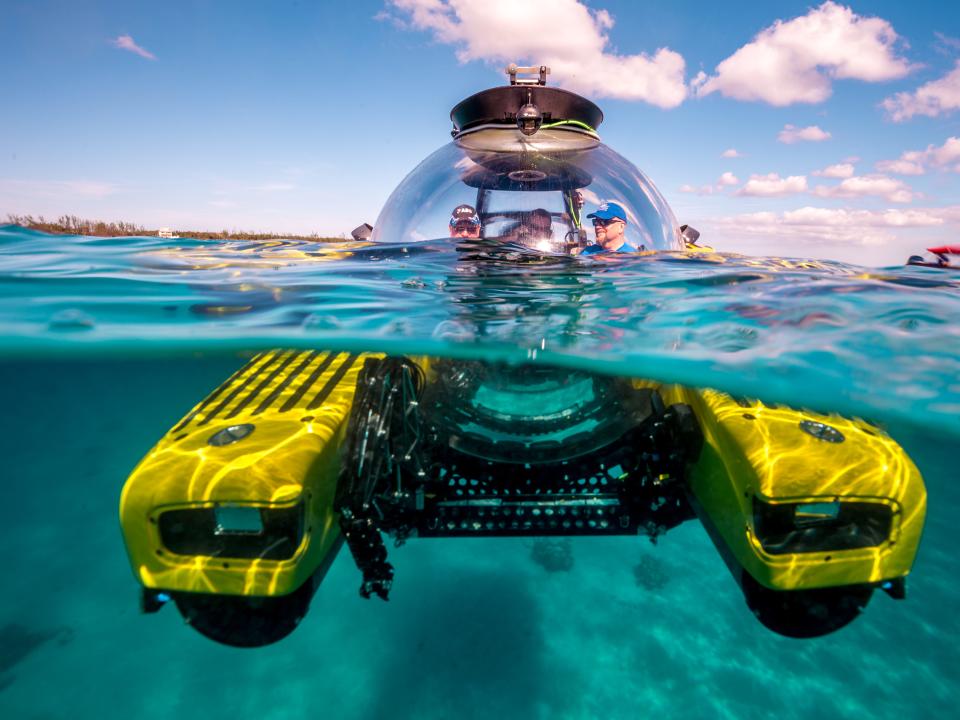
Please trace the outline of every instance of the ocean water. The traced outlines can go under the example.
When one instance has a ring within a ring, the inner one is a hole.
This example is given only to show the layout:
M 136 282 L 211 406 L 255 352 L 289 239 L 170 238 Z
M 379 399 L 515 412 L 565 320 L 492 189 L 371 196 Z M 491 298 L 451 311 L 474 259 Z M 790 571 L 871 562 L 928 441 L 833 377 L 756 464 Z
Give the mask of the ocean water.
M 0 524 L 5 579 L 0 600 L 0 718 L 277 718 L 304 715 L 335 718 L 637 718 L 955 717 L 960 688 L 960 568 L 953 531 L 960 508 L 960 273 L 920 268 L 868 269 L 835 263 L 714 255 L 575 260 L 442 242 L 388 246 L 54 237 L 9 226 L 0 228 L 0 445 L 4 454 Z M 119 493 L 127 474 L 163 433 L 258 350 L 276 347 L 374 350 L 560 366 L 720 389 L 789 405 L 861 416 L 881 424 L 908 452 L 924 475 L 929 503 L 924 535 L 903 602 L 877 592 L 862 617 L 834 634 L 806 641 L 779 637 L 757 622 L 699 522 L 688 522 L 652 543 L 644 537 L 575 538 L 560 568 L 536 562 L 531 539 L 413 540 L 390 554 L 398 576 L 388 603 L 358 597 L 359 574 L 345 548 L 336 560 L 298 630 L 276 645 L 248 651 L 217 645 L 187 627 L 173 607 L 142 616 L 117 517 Z

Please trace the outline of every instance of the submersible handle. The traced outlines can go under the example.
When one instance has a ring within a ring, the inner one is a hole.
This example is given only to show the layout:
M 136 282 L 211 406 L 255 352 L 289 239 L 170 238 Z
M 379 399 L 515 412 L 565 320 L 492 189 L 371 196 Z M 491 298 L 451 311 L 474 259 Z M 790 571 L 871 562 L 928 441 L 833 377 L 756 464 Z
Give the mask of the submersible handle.
M 538 66 L 519 66 L 512 62 L 505 70 L 509 77 L 511 85 L 535 85 L 546 86 L 546 77 L 550 72 L 550 68 L 544 65 Z M 518 78 L 518 75 L 523 75 L 532 76 L 538 74 L 538 77 L 530 77 Z

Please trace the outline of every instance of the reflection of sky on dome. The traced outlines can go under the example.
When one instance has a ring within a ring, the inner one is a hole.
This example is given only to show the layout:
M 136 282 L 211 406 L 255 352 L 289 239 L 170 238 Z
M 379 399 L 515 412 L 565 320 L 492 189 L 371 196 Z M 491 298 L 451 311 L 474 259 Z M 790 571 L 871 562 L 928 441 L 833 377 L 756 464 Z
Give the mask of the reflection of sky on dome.
M 466 203 L 478 209 L 483 226 L 482 237 L 522 243 L 543 252 L 566 252 L 583 228 L 590 243 L 594 241 L 592 225 L 586 217 L 605 201 L 617 202 L 626 210 L 628 225 L 624 235 L 630 244 L 648 249 L 671 250 L 680 249 L 676 220 L 667 203 L 646 176 L 620 155 L 600 142 L 584 148 L 581 138 L 570 132 L 571 145 L 563 145 L 563 133 L 557 132 L 538 150 L 517 151 L 511 148 L 530 147 L 512 137 L 520 133 L 510 130 L 494 130 L 472 138 L 473 146 L 455 140 L 432 154 L 402 181 L 388 200 L 374 225 L 373 241 L 406 242 L 449 237 L 449 216 L 455 206 Z M 551 237 L 542 237 L 542 229 L 534 227 L 530 212 L 543 208 L 551 214 Z M 579 224 L 571 211 L 573 191 L 580 191 L 584 201 Z M 502 136 L 507 151 L 493 150 Z
M 602 204 L 602 201 L 598 195 L 594 191 L 587 188 L 581 188 L 580 191 L 584 200 L 585 204 L 590 203 L 596 205 Z

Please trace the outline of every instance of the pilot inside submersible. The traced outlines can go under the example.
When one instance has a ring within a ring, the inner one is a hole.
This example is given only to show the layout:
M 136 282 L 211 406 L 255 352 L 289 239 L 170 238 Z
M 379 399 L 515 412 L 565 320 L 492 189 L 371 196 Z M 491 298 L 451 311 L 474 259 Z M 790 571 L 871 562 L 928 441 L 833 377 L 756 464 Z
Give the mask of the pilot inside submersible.
M 452 141 L 432 154 L 405 178 L 388 199 L 375 223 L 371 241 L 405 243 L 446 238 L 478 240 L 485 243 L 519 245 L 542 254 L 591 255 L 608 252 L 683 251 L 687 244 L 671 208 L 649 178 L 625 158 L 601 142 L 597 129 L 604 115 L 594 103 L 574 93 L 546 85 L 548 67 L 521 68 L 511 65 L 507 69 L 511 84 L 484 90 L 460 102 L 451 110 Z

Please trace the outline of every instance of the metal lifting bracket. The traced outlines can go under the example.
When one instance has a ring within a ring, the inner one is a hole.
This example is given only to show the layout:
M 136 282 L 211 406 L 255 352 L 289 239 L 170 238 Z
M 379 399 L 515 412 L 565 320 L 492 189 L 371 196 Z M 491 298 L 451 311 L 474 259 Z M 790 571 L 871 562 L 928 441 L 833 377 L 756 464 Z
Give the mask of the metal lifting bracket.
M 546 86 L 546 77 L 550 72 L 550 68 L 544 65 L 538 66 L 519 66 L 512 63 L 505 68 L 505 72 L 509 75 L 511 85 L 533 85 Z M 538 77 L 517 77 L 520 75 L 533 76 L 538 74 Z

